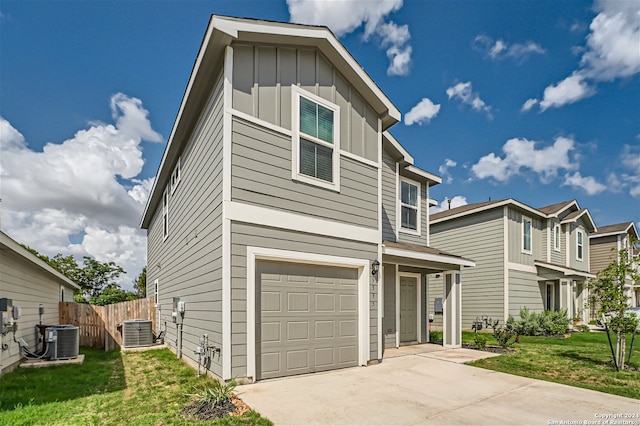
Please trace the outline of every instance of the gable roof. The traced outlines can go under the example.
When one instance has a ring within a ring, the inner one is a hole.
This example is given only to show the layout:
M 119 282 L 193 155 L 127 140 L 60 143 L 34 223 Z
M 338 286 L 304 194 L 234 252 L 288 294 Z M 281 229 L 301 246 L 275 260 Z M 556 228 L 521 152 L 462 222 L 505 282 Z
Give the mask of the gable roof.
M 429 186 L 433 186 L 442 182 L 442 178 L 434 174 L 414 165 L 414 158 L 395 138 L 389 131 L 384 131 L 382 140 L 384 148 L 391 152 L 394 157 L 400 159 L 399 163 L 403 170 L 416 177 L 421 180 L 426 180 Z
M 584 215 L 588 220 L 588 225 L 590 225 L 590 233 L 598 230 L 588 210 L 586 209 L 581 209 L 568 214 L 563 220 L 562 218 L 561 224 L 577 222 L 581 217 L 582 219 Z M 556 215 L 551 215 L 554 216 Z
M 23 258 L 29 262 L 35 267 L 40 269 L 65 285 L 74 289 L 75 290 L 80 290 L 79 286 L 64 275 L 39 258 L 3 232 L 0 230 L 0 252 L 11 252 Z
M 326 26 L 314 26 L 216 15 L 212 14 L 198 53 L 161 161 L 159 169 L 142 216 L 141 227 L 146 230 L 149 226 L 153 215 L 162 197 L 162 189 L 168 181 L 174 164 L 177 160 L 181 145 L 185 143 L 203 107 L 210 89 L 211 75 L 223 65 L 230 66 L 224 58 L 228 51 L 226 47 L 237 41 L 248 42 L 282 44 L 317 48 L 329 61 L 365 99 L 381 118 L 383 131 L 401 120 L 401 113 L 375 82 L 358 63 L 332 32 Z
M 545 215 L 556 216 L 558 215 L 573 205 L 579 210 L 578 204 L 576 200 L 569 200 L 539 208 L 537 209 L 545 214 Z
M 591 238 L 595 238 L 614 235 L 631 233 L 634 238 L 638 238 L 638 233 L 635 227 L 634 222 L 625 222 L 617 224 L 609 225 L 599 227 L 597 231 L 589 236 Z

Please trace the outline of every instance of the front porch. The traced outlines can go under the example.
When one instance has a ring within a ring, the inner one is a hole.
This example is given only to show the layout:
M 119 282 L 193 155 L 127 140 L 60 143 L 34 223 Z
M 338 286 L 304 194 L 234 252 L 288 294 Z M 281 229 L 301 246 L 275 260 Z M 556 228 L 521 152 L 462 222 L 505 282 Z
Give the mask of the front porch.
M 476 266 L 473 261 L 428 247 L 402 243 L 384 242 L 383 249 L 382 268 L 380 276 L 381 295 L 380 306 L 382 307 L 379 337 L 383 350 L 409 345 L 429 342 L 429 330 L 437 314 L 442 316 L 443 346 L 447 348 L 461 348 L 461 281 L 460 268 Z M 443 282 L 444 293 L 436 296 L 440 303 L 429 304 L 428 279 L 436 273 Z
M 540 293 L 544 310 L 558 311 L 562 309 L 567 309 L 567 315 L 570 319 L 579 318 L 586 324 L 589 320 L 587 280 L 596 276 L 586 272 L 547 263 L 536 261 L 535 264 L 539 281 Z

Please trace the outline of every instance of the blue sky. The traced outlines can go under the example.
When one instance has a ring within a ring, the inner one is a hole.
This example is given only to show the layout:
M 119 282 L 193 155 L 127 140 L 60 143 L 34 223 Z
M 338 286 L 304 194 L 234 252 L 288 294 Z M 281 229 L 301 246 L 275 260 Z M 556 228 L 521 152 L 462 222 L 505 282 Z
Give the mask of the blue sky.
M 455 0 L 451 1 L 284 1 L 71 1 L 21 2 L 4 0 L 0 6 L 0 112 L 2 227 L 9 235 L 48 254 L 69 253 L 116 261 L 128 271 L 127 284 L 145 264 L 145 234 L 138 229 L 141 212 L 175 118 L 210 14 L 328 25 L 403 114 L 403 121 L 390 130 L 415 156 L 417 165 L 443 177 L 443 183 L 433 188 L 431 196 L 442 203 L 448 197 L 453 205 L 512 197 L 535 208 L 573 198 L 590 211 L 597 225 L 640 220 L 640 2 Z

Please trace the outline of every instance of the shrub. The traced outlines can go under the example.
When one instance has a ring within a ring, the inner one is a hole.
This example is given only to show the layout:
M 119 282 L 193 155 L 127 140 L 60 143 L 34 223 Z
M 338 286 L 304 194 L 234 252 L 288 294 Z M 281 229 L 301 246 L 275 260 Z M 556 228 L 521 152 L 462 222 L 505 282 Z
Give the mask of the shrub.
M 487 342 L 487 336 L 483 334 L 476 333 L 474 337 L 474 345 L 475 349 L 480 350 L 484 350 L 486 346 Z
M 429 341 L 433 343 L 438 342 L 442 342 L 443 340 L 443 333 L 440 331 L 430 331 L 429 334 Z
M 590 332 L 590 329 L 588 325 L 584 324 L 577 327 L 578 331 L 583 332 Z
M 516 336 L 514 332 L 510 328 L 506 326 L 502 326 L 498 325 L 500 320 L 496 320 L 492 325 L 493 331 L 493 335 L 499 345 L 503 348 L 507 348 L 512 346 L 515 342 Z
M 520 309 L 520 318 L 516 320 L 510 316 L 507 322 L 507 327 L 513 334 L 529 336 L 560 335 L 565 333 L 569 330 L 571 321 L 567 316 L 567 310 L 563 309 L 559 311 L 545 311 L 541 313 L 530 312 L 528 308 L 524 307 Z

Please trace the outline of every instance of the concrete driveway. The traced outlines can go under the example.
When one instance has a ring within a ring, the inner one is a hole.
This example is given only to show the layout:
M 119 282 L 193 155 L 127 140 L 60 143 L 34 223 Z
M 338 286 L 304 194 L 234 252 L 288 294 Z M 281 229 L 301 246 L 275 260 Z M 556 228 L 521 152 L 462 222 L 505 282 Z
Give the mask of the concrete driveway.
M 640 401 L 589 390 L 495 372 L 460 364 L 475 357 L 478 352 L 464 349 L 426 351 L 414 348 L 403 351 L 386 353 L 382 364 L 366 367 L 359 367 L 260 382 L 238 388 L 241 398 L 253 408 L 278 425 L 306 425 L 311 424 L 344 425 L 484 424 L 499 425 L 517 425 L 590 424 L 586 421 L 603 423 L 607 414 L 640 413 Z M 635 421 L 640 426 L 640 418 L 630 419 L 616 419 Z M 570 421 L 583 423 L 561 423 Z

